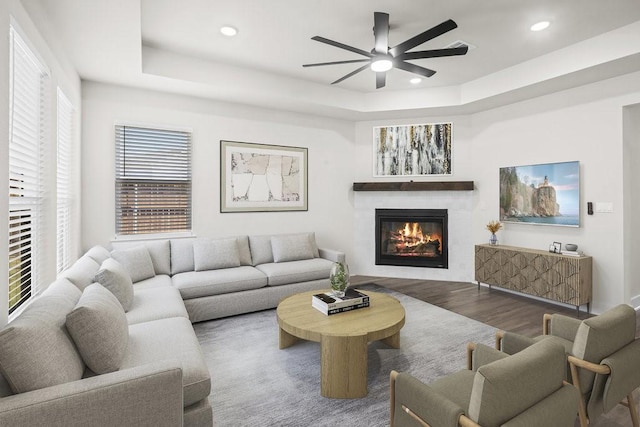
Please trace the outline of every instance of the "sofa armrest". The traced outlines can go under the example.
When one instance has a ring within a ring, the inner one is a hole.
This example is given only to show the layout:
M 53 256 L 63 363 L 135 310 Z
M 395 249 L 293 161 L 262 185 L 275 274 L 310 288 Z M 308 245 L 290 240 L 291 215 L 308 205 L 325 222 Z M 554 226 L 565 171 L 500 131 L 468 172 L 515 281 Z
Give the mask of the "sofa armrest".
M 328 249 L 319 248 L 319 253 L 320 257 L 334 262 L 340 262 L 344 263 L 345 261 L 345 254 L 342 252 L 334 250 Z
M 416 425 L 416 419 L 433 426 L 456 426 L 464 413 L 463 408 L 409 374 L 392 371 L 390 376 L 391 388 L 391 426 L 398 425 Z
M 137 425 L 172 426 L 183 425 L 183 396 L 182 371 L 178 362 L 163 361 L 71 382 L 24 393 L 8 396 L 0 399 L 0 425 L 25 426 L 45 425 L 50 426 L 87 426 L 91 425 L 110 426 Z

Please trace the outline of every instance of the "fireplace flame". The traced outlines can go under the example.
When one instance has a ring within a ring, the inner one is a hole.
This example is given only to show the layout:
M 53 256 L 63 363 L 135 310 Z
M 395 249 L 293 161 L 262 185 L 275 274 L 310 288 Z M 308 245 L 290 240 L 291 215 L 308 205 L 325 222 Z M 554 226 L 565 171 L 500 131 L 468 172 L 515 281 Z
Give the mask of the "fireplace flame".
M 436 233 L 431 234 L 423 232 L 422 228 L 418 222 L 406 222 L 403 227 L 391 232 L 391 236 L 396 248 L 396 252 L 408 255 L 421 253 L 427 250 L 426 244 L 433 242 L 431 245 L 435 245 L 435 249 L 439 251 L 440 241 L 440 236 Z

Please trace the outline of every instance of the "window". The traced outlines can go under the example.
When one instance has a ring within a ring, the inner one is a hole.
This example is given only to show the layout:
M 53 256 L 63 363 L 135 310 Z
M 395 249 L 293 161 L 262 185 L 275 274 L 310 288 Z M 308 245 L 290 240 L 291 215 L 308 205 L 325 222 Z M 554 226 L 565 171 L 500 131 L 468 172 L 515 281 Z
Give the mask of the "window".
M 42 145 L 46 137 L 46 98 L 48 72 L 12 26 L 10 32 L 10 89 L 9 148 L 9 243 L 9 278 L 9 314 L 13 313 L 20 306 L 37 294 L 39 279 L 39 251 L 44 234 L 42 228 L 43 187 L 42 182 L 44 162 L 42 158 Z
M 117 125 L 115 130 L 116 138 L 116 181 L 115 185 L 116 209 L 116 235 L 129 235 L 191 231 L 191 132 Z
M 73 245 L 75 244 L 73 223 L 75 202 L 74 197 L 74 177 L 73 170 L 74 164 L 72 155 L 74 151 L 75 127 L 75 109 L 63 92 L 58 87 L 57 96 L 57 196 L 57 225 L 56 229 L 57 239 L 57 272 L 59 273 L 71 265 L 72 257 L 75 251 Z

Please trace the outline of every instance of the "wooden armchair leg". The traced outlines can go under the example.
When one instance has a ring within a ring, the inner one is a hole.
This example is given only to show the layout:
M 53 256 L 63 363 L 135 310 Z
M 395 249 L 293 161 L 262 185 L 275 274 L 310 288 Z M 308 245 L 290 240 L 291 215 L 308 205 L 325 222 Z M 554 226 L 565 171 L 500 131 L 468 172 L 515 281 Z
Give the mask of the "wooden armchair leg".
M 588 427 L 589 422 L 587 417 L 585 404 L 579 381 L 579 377 L 578 370 L 575 364 L 570 362 L 570 368 L 572 377 L 579 396 L 578 414 L 581 427 Z M 569 356 L 571 362 L 571 356 Z
M 627 405 L 629 409 L 632 421 L 632 423 L 633 427 L 639 427 L 639 423 L 638 414 L 633 397 L 631 391 L 627 397 Z
M 390 427 L 394 427 L 395 405 L 395 386 L 396 378 L 398 374 L 394 369 L 390 373 Z

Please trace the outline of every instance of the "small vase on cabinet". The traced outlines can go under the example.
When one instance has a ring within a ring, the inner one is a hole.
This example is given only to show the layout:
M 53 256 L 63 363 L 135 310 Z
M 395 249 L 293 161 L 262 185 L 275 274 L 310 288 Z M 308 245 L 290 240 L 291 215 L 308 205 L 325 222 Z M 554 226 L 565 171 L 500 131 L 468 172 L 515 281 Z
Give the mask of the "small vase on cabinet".
M 489 239 L 489 244 L 492 245 L 498 245 L 498 241 L 497 237 L 495 233 L 492 233 Z

